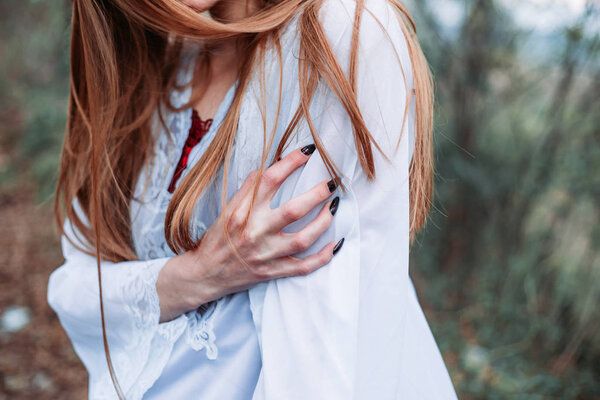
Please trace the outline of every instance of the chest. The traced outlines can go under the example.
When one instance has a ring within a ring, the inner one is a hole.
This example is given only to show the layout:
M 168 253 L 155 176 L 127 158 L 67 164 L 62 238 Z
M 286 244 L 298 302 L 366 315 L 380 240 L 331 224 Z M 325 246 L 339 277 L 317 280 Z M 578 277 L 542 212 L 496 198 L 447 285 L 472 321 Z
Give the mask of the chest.
M 175 255 L 165 241 L 164 229 L 166 213 L 175 189 L 199 160 L 218 130 L 219 121 L 213 120 L 202 121 L 191 108 L 176 112 L 167 112 L 163 124 L 155 123 L 156 139 L 153 151 L 146 166 L 141 170 L 130 207 L 132 234 L 135 249 L 139 259 L 151 259 Z M 219 213 L 220 205 L 214 200 L 220 198 L 216 185 L 211 185 L 210 190 L 199 200 L 193 224 L 194 234 L 199 239 Z M 174 105 L 184 104 L 190 96 L 190 89 L 172 95 L 172 101 Z M 224 114 L 228 105 L 223 103 L 220 112 Z M 214 117 L 221 119 L 221 114 Z
M 133 243 L 138 257 L 143 260 L 170 256 L 174 255 L 166 242 L 164 233 L 165 217 L 174 190 L 173 179 L 176 175 L 175 185 L 181 182 L 206 151 L 209 145 L 218 133 L 224 118 L 232 103 L 237 88 L 234 84 L 229 88 L 214 114 L 209 128 L 193 146 L 186 146 L 192 124 L 192 107 L 172 112 L 164 112 L 164 124 L 155 123 L 156 139 L 150 160 L 140 174 L 130 208 Z M 299 94 L 296 80 L 280 80 L 276 63 L 271 63 L 273 72 L 266 71 L 266 79 L 252 79 L 243 92 L 239 119 L 228 170 L 226 198 L 231 197 L 239 188 L 249 173 L 260 166 L 261 160 L 265 156 L 267 166 L 273 159 L 276 148 L 298 104 Z M 210 185 L 205 193 L 198 199 L 191 227 L 193 236 L 199 239 L 220 213 L 223 176 L 222 166 L 215 178 L 215 184 Z M 178 107 L 188 103 L 192 97 L 192 89 L 188 88 L 172 92 L 170 101 L 173 106 Z M 284 76 L 297 76 L 291 69 L 297 64 L 291 51 L 284 59 Z M 296 135 L 288 141 L 289 149 L 309 140 L 302 135 Z M 193 67 L 183 71 L 181 79 L 185 82 L 190 79 L 193 72 Z M 185 168 L 181 168 L 181 157 L 185 155 Z M 264 146 L 271 141 L 272 146 Z

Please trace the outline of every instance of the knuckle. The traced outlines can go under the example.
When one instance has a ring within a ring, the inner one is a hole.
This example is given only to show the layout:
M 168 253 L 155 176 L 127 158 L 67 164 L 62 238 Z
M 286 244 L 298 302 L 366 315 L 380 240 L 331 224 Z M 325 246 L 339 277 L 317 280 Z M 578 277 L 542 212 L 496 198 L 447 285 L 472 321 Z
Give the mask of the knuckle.
M 311 271 L 311 270 L 310 266 L 306 263 L 301 263 L 297 268 L 296 273 L 303 276 L 308 275 Z
M 301 216 L 300 210 L 292 204 L 282 205 L 281 210 L 283 218 L 287 221 L 294 221 L 300 218 Z
M 295 238 L 291 240 L 290 247 L 292 252 L 298 252 L 302 250 L 302 243 L 296 238 Z
M 237 228 L 236 223 L 234 216 L 234 213 L 230 213 L 226 215 L 224 215 L 223 223 L 229 233 L 233 231 Z
M 230 215 L 228 219 L 228 224 L 230 228 L 230 229 L 234 229 L 236 230 L 240 228 L 243 223 L 244 218 L 242 214 L 239 210 L 234 210 Z
M 296 251 L 302 251 L 307 249 L 310 245 L 310 238 L 303 234 L 297 234 L 292 240 L 291 245 L 293 250 Z
M 259 172 L 258 170 L 254 170 L 249 173 L 244 182 L 243 186 L 245 186 L 245 188 L 251 187 L 256 181 L 259 176 Z
M 254 232 L 252 230 L 248 229 L 244 229 L 241 231 L 240 238 L 242 246 L 247 247 L 253 246 L 255 244 L 256 240 L 256 236 Z
M 263 185 L 269 188 L 271 188 L 277 185 L 278 181 L 278 180 L 275 174 L 271 171 L 264 171 L 261 175 L 261 181 Z
M 254 273 L 254 271 L 260 263 L 259 256 L 256 252 L 252 251 L 250 251 L 245 255 L 244 259 L 249 266 L 252 272 Z
M 263 265 L 255 265 L 257 266 L 252 267 L 251 271 L 254 278 L 258 281 L 262 281 L 267 280 L 271 278 L 271 274 L 269 269 Z

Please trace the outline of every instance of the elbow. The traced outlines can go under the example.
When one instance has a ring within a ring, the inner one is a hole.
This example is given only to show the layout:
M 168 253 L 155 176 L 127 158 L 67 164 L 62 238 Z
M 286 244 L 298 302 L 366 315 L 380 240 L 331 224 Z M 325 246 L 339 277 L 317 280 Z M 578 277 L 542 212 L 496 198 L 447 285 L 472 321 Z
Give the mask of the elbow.
M 65 279 L 65 275 L 64 266 L 62 266 L 57 269 L 53 271 L 49 278 L 47 290 L 47 301 L 50 307 L 58 314 L 60 314 L 64 308 L 63 306 L 64 292 L 63 288 Z
M 49 305 L 57 315 L 64 329 L 69 333 L 73 332 L 80 328 L 86 330 L 89 328 L 99 326 L 99 318 L 96 313 L 99 307 L 98 302 L 93 300 L 85 287 L 82 277 L 72 271 L 72 269 L 66 264 L 53 271 L 50 276 L 47 289 L 47 301 Z
M 65 265 L 62 266 L 53 271 L 48 280 L 48 287 L 46 301 L 47 299 L 49 305 L 59 317 L 61 317 L 69 313 L 69 311 L 73 306 L 76 303 L 73 298 L 73 289 L 75 286 L 69 283 L 71 279 Z

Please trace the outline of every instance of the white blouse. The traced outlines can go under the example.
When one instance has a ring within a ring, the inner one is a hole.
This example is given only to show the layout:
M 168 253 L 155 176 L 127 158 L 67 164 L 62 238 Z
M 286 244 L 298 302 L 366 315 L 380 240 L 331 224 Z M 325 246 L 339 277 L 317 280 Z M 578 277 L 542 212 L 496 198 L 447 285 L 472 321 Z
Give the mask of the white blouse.
M 166 323 L 159 323 L 159 300 L 155 285 L 159 271 L 173 254 L 163 235 L 165 213 L 171 196 L 167 189 L 191 125 L 191 109 L 166 114 L 167 133 L 158 124 L 155 152 L 139 181 L 131 208 L 132 234 L 139 261 L 101 263 L 108 339 L 116 375 L 128 399 L 279 400 L 455 399 L 455 392 L 436 344 L 419 305 L 408 274 L 409 254 L 409 166 L 413 151 L 414 101 L 410 96 L 413 80 L 407 47 L 395 13 L 386 0 L 368 0 L 362 23 L 359 50 L 358 87 L 359 104 L 368 128 L 390 159 L 389 163 L 375 150 L 376 181 L 368 181 L 360 166 L 353 141 L 351 123 L 339 101 L 325 85 L 318 86 L 310 113 L 327 151 L 341 171 L 347 192 L 338 191 L 341 204 L 331 226 L 304 255 L 317 252 L 328 242 L 345 238 L 344 245 L 328 265 L 307 276 L 284 278 L 259 284 L 249 290 L 229 295 Z M 283 79 L 279 121 L 274 125 L 279 96 L 280 69 L 274 49 L 267 53 L 264 86 L 255 74 L 245 92 L 228 178 L 228 198 L 239 188 L 249 172 L 259 167 L 265 127 L 268 135 L 274 131 L 276 144 L 296 110 L 300 96 L 298 81 L 298 35 L 295 17 L 282 33 Z M 89 399 L 116 399 L 103 351 L 95 258 L 82 253 L 63 237 L 62 243 L 65 263 L 50 275 L 48 299 L 89 373 Z M 324 29 L 341 66 L 348 65 L 354 10 L 353 0 L 326 0 L 320 14 Z M 305 165 L 284 182 L 272 205 L 278 206 L 329 177 L 320 155 L 316 151 Z M 220 213 L 220 184 L 214 185 L 199 201 L 194 220 L 194 234 L 199 238 Z M 230 88 L 207 134 L 190 154 L 190 167 L 198 161 L 217 131 L 234 95 Z M 313 142 L 308 127 L 303 123 L 284 153 Z M 190 89 L 173 92 L 171 101 L 182 106 L 190 97 Z M 295 232 L 316 216 L 316 210 L 285 229 Z M 178 76 L 183 83 L 191 78 L 194 63 L 189 61 Z M 77 242 L 83 243 L 66 221 L 66 234 Z M 407 100 L 411 102 L 405 125 L 402 121 Z

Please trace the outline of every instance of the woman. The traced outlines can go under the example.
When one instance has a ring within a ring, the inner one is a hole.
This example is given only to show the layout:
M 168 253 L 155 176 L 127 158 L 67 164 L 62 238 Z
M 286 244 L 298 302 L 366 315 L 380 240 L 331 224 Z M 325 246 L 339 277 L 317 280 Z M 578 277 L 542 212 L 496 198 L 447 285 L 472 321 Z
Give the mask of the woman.
M 165 399 L 445 399 L 456 397 L 444 365 L 408 278 L 409 242 L 425 222 L 432 190 L 431 126 L 432 108 L 428 70 L 405 8 L 394 0 L 159 0 L 74 0 L 73 5 L 70 112 L 57 193 L 57 217 L 63 229 L 64 264 L 52 274 L 47 295 L 90 375 L 90 398 Z

